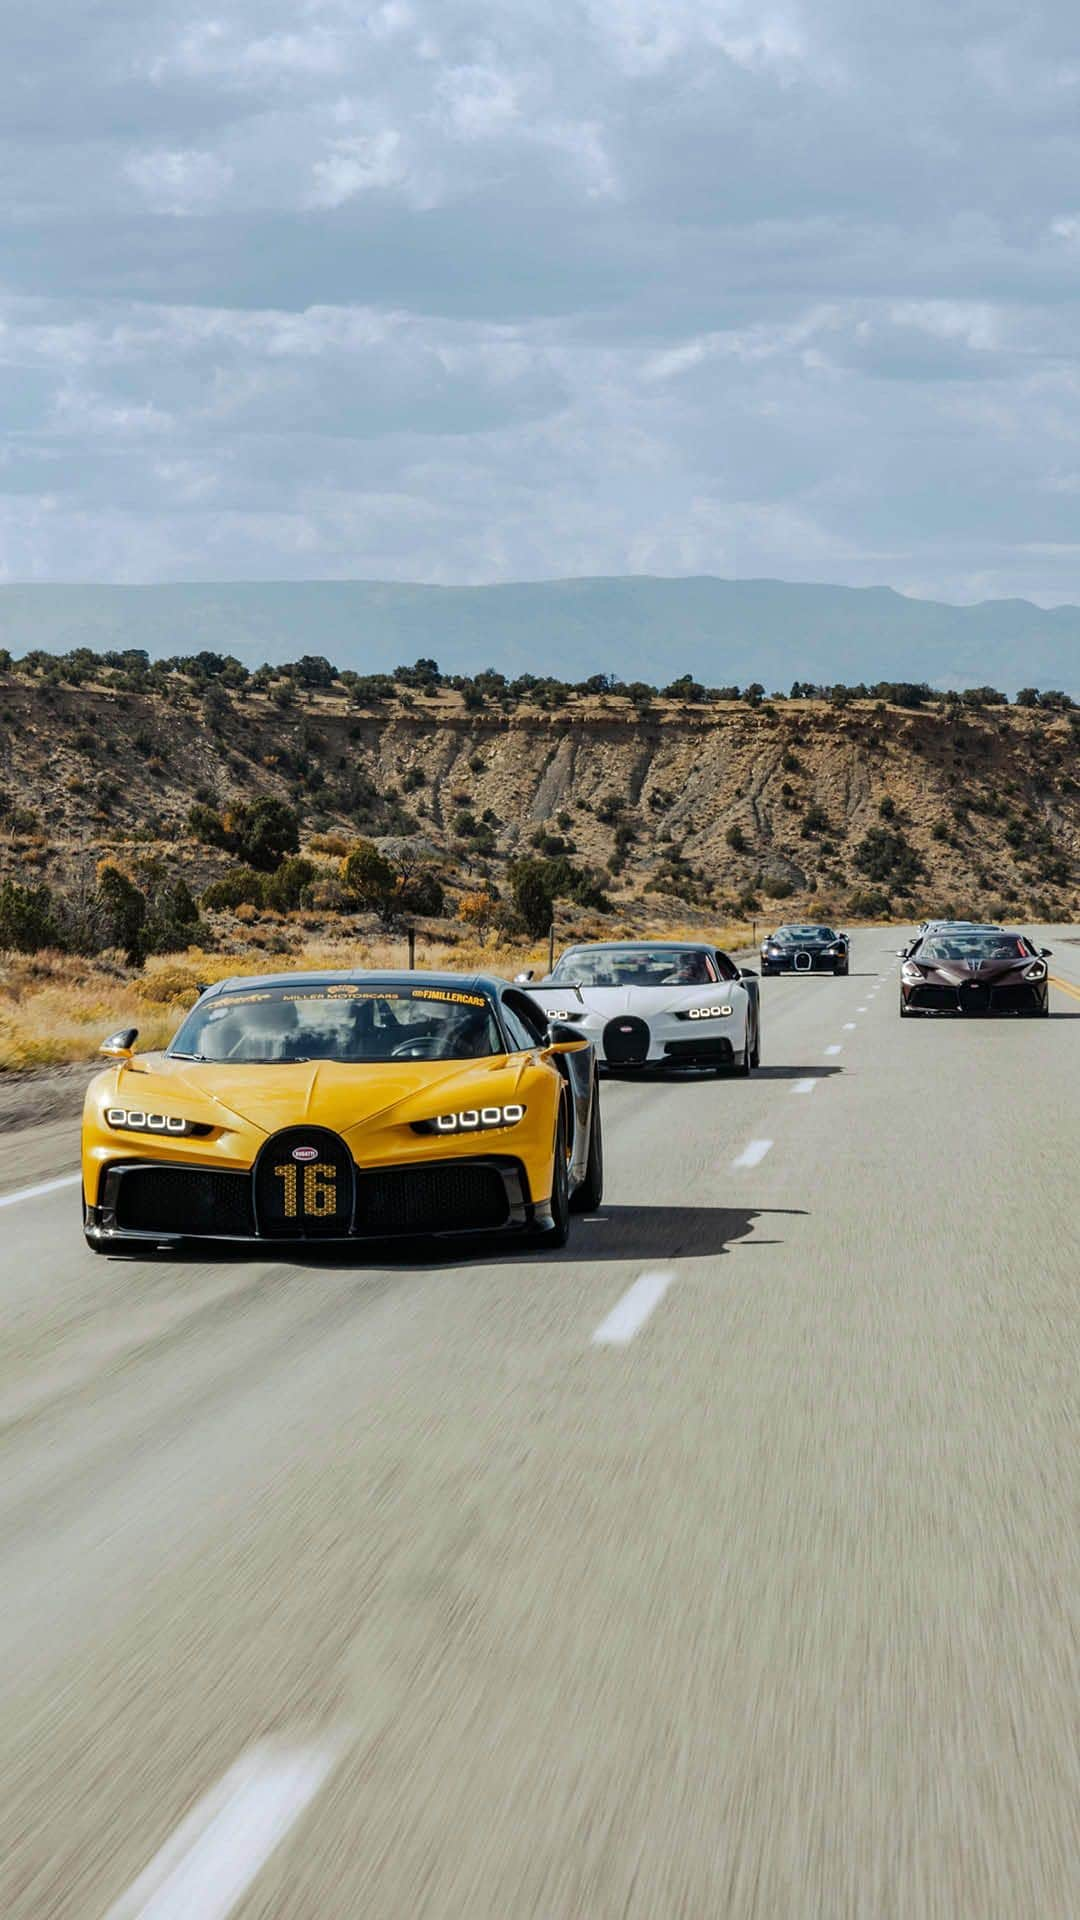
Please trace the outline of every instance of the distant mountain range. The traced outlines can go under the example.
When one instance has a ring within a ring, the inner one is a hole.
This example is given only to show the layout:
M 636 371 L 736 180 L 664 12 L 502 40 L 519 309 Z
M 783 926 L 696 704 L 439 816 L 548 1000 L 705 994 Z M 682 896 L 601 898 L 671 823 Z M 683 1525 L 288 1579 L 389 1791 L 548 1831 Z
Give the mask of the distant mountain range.
M 19 656 L 36 647 L 61 653 L 81 644 L 99 650 L 144 647 L 154 656 L 210 650 L 234 654 L 249 665 L 283 662 L 308 652 L 361 672 L 384 671 L 426 655 L 448 672 L 473 672 L 492 665 L 511 676 L 532 670 L 575 681 L 600 672 L 662 684 L 686 671 L 711 686 L 760 680 L 768 691 L 785 691 L 794 679 L 827 683 L 906 679 L 942 686 L 994 685 L 1011 694 L 1024 685 L 1063 689 L 1080 698 L 1080 607 L 1041 608 L 1020 599 L 959 606 L 907 597 L 887 588 L 862 589 L 764 580 L 629 576 L 459 587 L 356 581 L 177 584 L 138 586 L 21 584 L 0 585 L 0 643 Z

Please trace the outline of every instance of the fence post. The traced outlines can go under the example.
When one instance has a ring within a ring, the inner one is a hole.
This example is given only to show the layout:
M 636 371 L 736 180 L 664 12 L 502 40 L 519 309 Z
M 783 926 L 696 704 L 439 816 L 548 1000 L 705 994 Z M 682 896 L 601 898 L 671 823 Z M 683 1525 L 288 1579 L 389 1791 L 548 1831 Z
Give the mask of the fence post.
M 553 971 L 554 967 L 555 941 L 555 926 L 553 922 L 549 930 L 549 946 L 548 969 L 549 974 Z
M 416 935 L 415 927 L 411 926 L 407 929 L 408 951 L 408 966 L 410 971 L 415 970 L 415 957 Z

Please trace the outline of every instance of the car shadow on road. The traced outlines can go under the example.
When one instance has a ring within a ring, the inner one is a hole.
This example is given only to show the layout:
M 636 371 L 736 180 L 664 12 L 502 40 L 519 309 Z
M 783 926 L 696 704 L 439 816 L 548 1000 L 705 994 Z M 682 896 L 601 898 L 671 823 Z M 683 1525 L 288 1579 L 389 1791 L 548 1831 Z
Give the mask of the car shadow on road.
M 560 1250 L 510 1234 L 439 1241 L 425 1240 L 300 1247 L 292 1245 L 283 1256 L 291 1266 L 327 1268 L 398 1267 L 433 1269 L 492 1264 L 530 1265 L 535 1264 L 659 1261 L 716 1256 L 753 1233 L 758 1219 L 804 1217 L 807 1210 L 672 1206 L 604 1205 L 596 1214 L 575 1217 L 568 1245 Z
M 787 1080 L 792 1079 L 822 1079 L 843 1074 L 844 1068 L 838 1065 L 794 1065 L 785 1064 L 776 1066 L 764 1065 L 755 1070 L 752 1078 L 757 1079 Z

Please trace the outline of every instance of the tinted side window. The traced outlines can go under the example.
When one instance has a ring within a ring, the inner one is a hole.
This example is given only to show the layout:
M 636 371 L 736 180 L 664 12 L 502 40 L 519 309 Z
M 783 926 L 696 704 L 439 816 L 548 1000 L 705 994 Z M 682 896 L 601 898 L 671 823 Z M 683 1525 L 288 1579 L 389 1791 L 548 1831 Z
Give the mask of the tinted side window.
M 714 955 L 720 978 L 726 980 L 735 980 L 740 977 L 739 970 L 733 960 L 725 953 L 718 951 Z
M 507 994 L 502 999 L 502 1011 L 504 1023 L 515 1050 L 530 1050 L 546 1038 L 546 1023 L 543 1015 L 523 995 Z

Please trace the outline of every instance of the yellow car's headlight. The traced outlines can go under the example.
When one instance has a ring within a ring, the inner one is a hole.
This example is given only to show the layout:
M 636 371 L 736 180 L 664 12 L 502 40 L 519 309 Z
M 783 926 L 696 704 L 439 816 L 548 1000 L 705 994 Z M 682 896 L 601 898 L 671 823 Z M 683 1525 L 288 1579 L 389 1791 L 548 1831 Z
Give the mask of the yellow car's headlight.
M 106 1123 L 113 1129 L 174 1137 L 206 1136 L 213 1131 L 211 1125 L 189 1121 L 182 1117 L 148 1109 L 130 1109 L 114 1106 L 105 1110 Z
M 523 1104 L 514 1103 L 504 1106 L 492 1106 L 443 1114 L 414 1124 L 414 1130 L 420 1133 L 444 1135 L 490 1130 L 515 1126 L 524 1118 L 526 1108 Z

